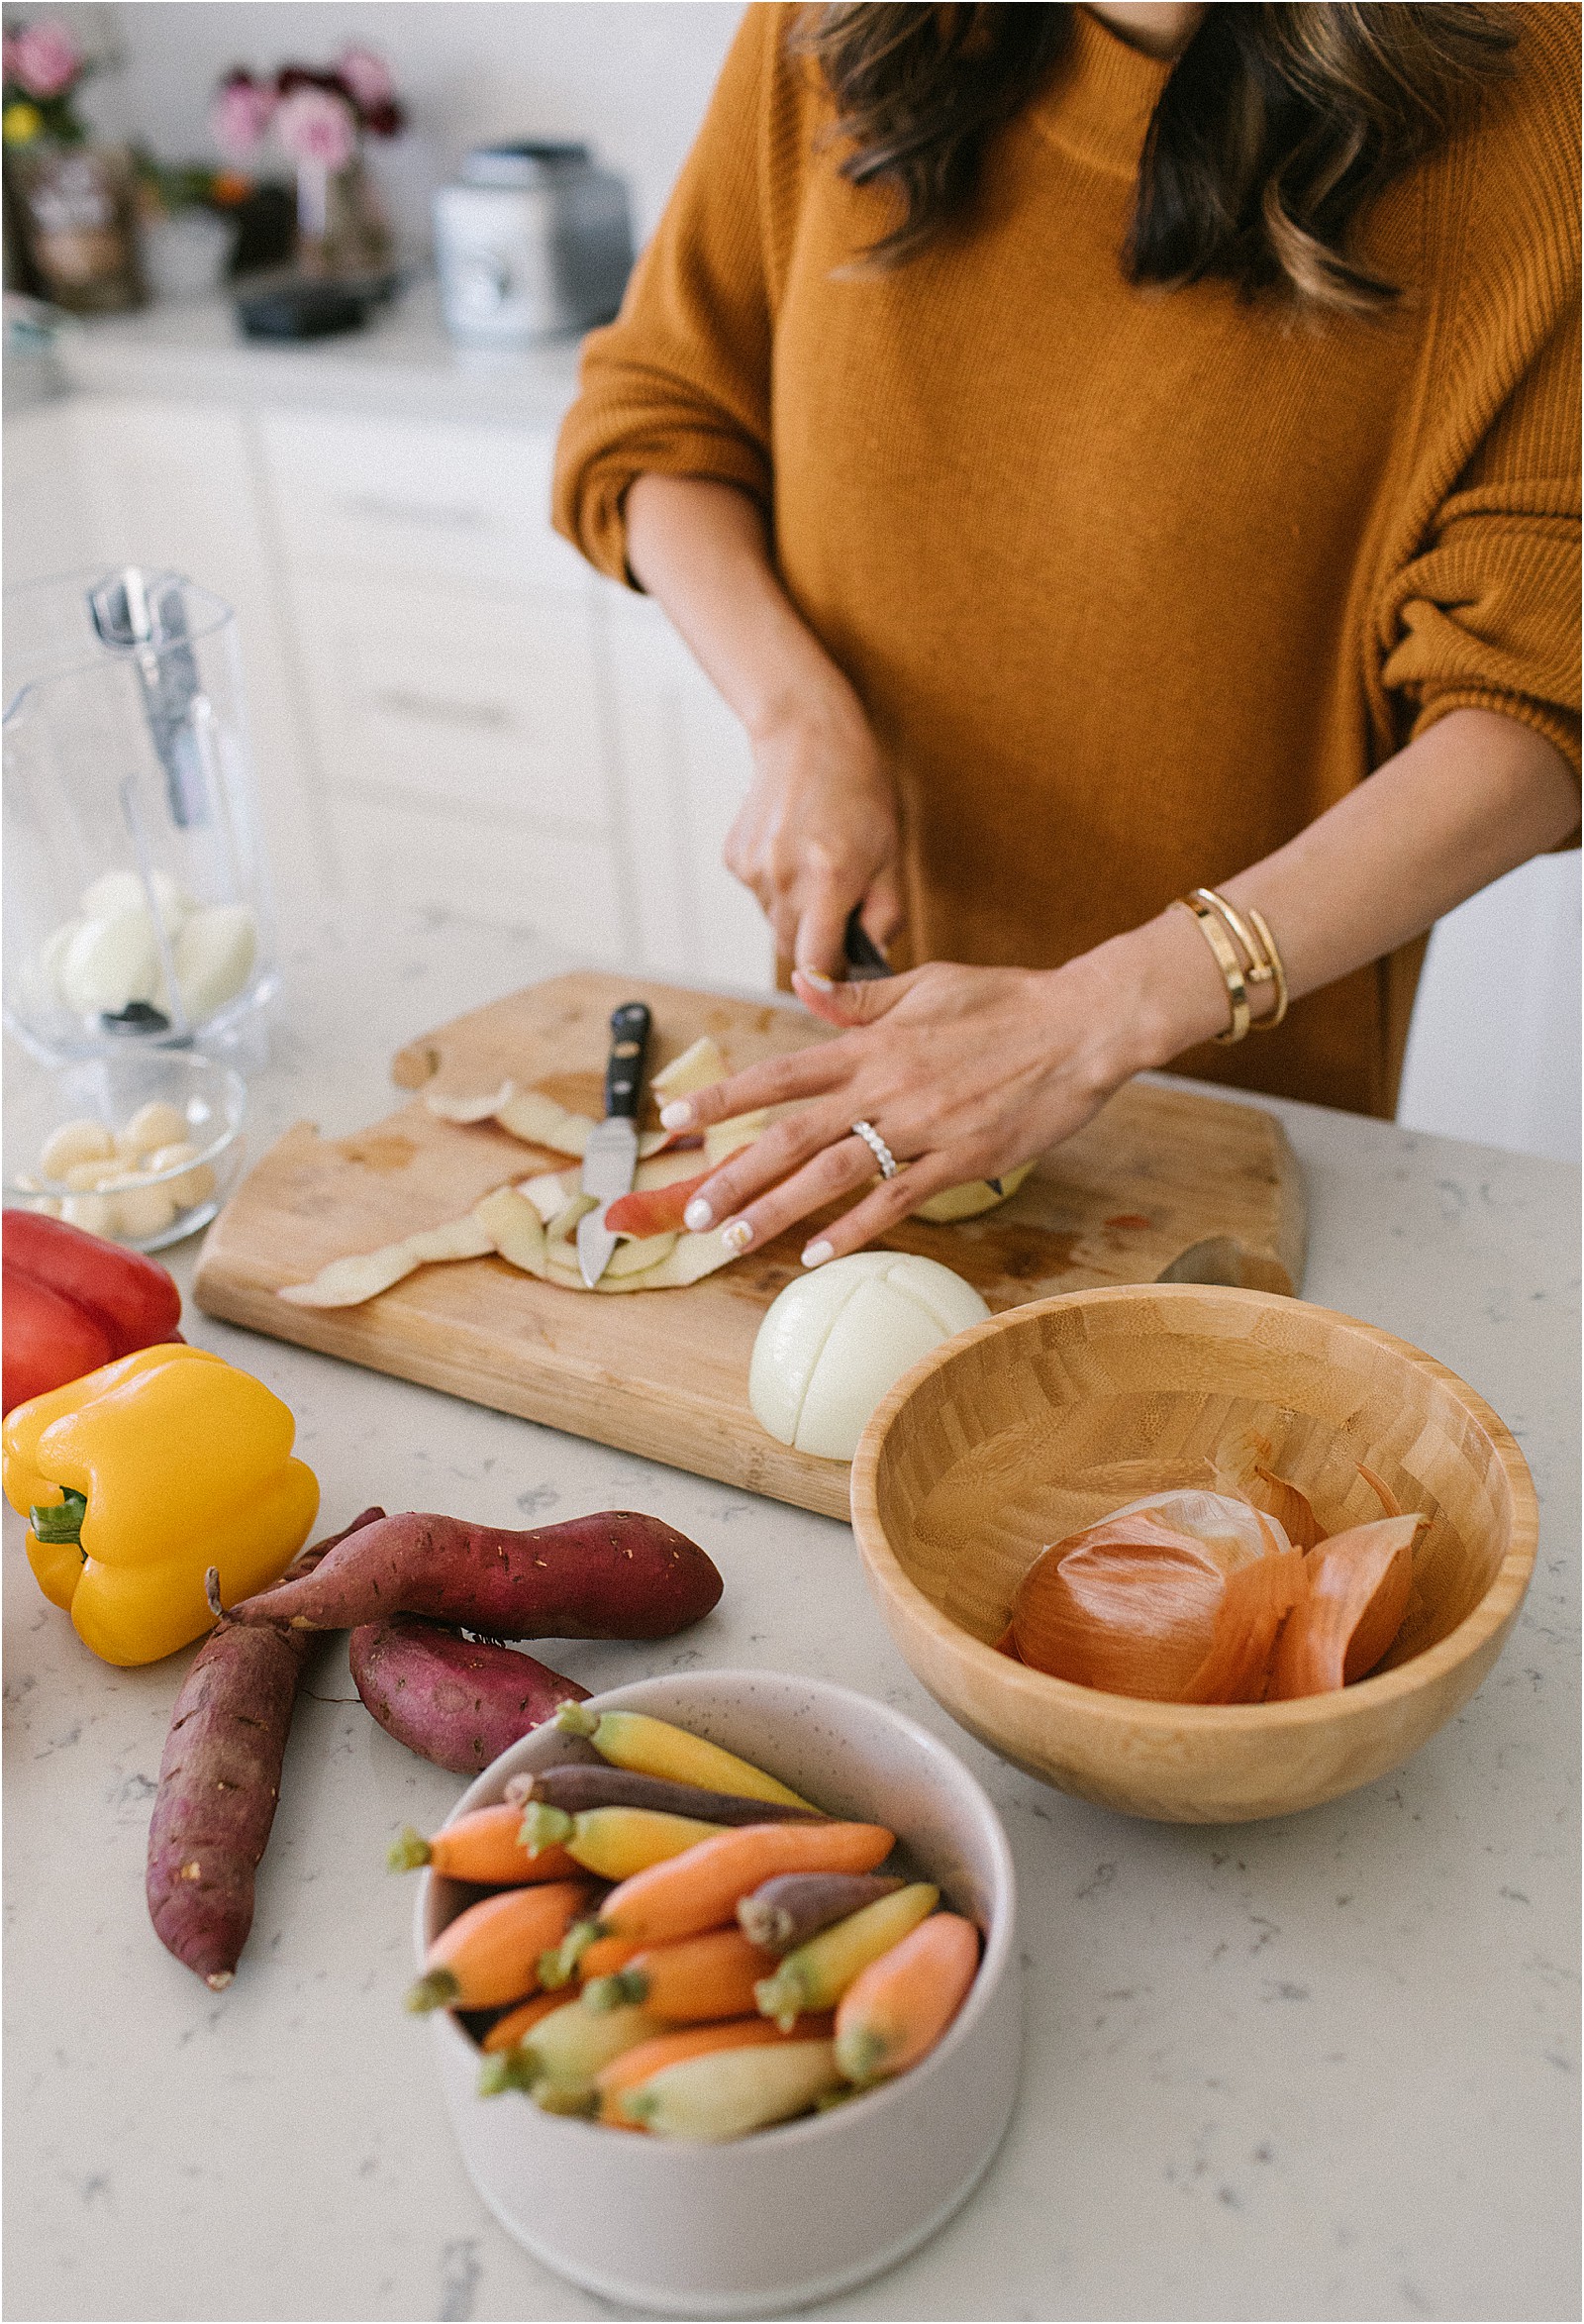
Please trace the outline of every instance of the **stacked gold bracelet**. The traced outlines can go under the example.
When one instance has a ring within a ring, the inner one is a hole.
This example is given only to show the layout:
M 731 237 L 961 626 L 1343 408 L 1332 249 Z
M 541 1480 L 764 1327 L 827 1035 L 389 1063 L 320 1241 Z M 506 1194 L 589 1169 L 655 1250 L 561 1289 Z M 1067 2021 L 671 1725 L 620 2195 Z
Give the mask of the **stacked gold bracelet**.
M 1253 905 L 1234 906 L 1216 890 L 1200 887 L 1176 902 L 1194 918 L 1208 944 L 1227 986 L 1231 1017 L 1229 1028 L 1213 1037 L 1225 1046 L 1241 1040 L 1250 1029 L 1272 1030 L 1282 1022 L 1288 1010 L 1289 995 L 1284 966 L 1267 922 Z M 1274 997 L 1274 1006 L 1255 1020 L 1250 1001 L 1269 987 Z

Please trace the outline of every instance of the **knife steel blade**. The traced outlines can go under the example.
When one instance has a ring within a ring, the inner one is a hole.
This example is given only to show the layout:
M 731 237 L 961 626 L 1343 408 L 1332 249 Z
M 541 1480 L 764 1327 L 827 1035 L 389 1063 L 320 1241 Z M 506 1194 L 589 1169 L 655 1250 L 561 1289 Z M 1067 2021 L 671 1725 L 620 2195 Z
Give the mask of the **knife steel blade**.
M 863 981 L 888 976 L 893 972 L 884 955 L 868 935 L 861 923 L 861 904 L 852 908 L 845 923 L 843 943 L 848 981 Z
M 637 1117 L 642 1097 L 644 1059 L 651 1028 L 650 1012 L 644 1004 L 636 1001 L 619 1007 L 609 1020 L 612 1042 L 605 1077 L 605 1117 L 590 1134 L 583 1162 L 581 1191 L 596 1198 L 600 1206 L 579 1221 L 576 1238 L 579 1268 L 586 1287 L 596 1287 L 615 1250 L 618 1238 L 604 1223 L 609 1203 L 632 1189 L 638 1162 Z

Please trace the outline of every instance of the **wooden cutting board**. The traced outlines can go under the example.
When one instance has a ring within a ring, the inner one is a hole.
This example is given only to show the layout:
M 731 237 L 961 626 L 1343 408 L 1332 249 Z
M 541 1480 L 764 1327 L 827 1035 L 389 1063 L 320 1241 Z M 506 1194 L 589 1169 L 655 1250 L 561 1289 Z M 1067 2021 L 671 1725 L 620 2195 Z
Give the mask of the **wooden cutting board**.
M 310 1310 L 277 1299 L 279 1286 L 310 1278 L 328 1262 L 462 1215 L 492 1188 L 570 1162 L 486 1125 L 462 1128 L 436 1119 L 419 1096 L 365 1132 L 333 1141 L 301 1122 L 254 1166 L 210 1231 L 196 1282 L 197 1303 L 211 1315 L 829 1515 L 846 1518 L 848 1466 L 791 1451 L 762 1432 L 745 1399 L 750 1351 L 764 1308 L 799 1269 L 808 1224 L 690 1288 L 598 1298 L 539 1281 L 493 1257 L 427 1267 L 359 1309 Z M 1293 1293 L 1302 1279 L 1306 1212 L 1298 1167 L 1279 1123 L 1259 1110 L 1178 1089 L 1129 1085 L 1084 1131 L 1042 1162 L 1011 1202 L 980 1219 L 942 1228 L 907 1221 L 885 1243 L 941 1261 L 974 1283 L 994 1311 L 1078 1287 L 1161 1280 L 1215 1281 Z M 803 1012 L 583 971 L 502 998 L 400 1051 L 392 1070 L 401 1088 L 462 1096 L 492 1090 L 507 1076 L 591 1116 L 600 1112 L 607 1017 L 621 1001 L 642 996 L 654 1012 L 653 1071 L 708 1031 L 736 1068 L 821 1036 Z

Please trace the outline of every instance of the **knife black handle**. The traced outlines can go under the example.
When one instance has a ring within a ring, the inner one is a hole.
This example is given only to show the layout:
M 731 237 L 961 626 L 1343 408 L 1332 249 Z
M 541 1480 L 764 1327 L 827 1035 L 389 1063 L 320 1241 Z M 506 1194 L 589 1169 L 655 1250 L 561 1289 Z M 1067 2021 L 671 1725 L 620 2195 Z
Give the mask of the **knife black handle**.
M 644 1003 L 638 1002 L 621 1005 L 609 1019 L 612 1042 L 605 1077 L 605 1116 L 636 1119 L 641 1101 L 645 1055 L 651 1029 L 650 1011 Z
M 843 942 L 849 981 L 867 980 L 890 975 L 892 971 L 886 959 L 861 925 L 861 904 L 852 909 L 845 924 Z

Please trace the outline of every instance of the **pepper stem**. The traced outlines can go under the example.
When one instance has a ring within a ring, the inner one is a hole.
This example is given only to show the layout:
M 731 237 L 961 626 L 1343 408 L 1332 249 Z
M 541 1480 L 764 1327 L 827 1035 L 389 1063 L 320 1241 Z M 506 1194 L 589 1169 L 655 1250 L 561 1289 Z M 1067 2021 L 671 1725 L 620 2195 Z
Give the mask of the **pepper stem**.
M 87 1510 L 86 1496 L 70 1488 L 62 1488 L 62 1499 L 59 1504 L 32 1506 L 30 1510 L 30 1522 L 37 1541 L 42 1545 L 80 1545 L 80 1529 Z

